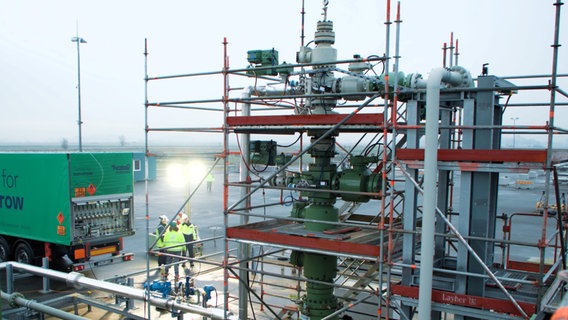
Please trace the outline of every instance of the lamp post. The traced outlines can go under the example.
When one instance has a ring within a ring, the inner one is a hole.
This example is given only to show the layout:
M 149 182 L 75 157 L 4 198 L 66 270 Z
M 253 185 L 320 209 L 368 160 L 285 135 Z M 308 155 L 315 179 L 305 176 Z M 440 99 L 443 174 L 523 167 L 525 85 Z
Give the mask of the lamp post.
M 77 49 L 78 81 L 77 87 L 78 93 L 78 125 L 79 151 L 82 152 L 82 138 L 81 127 L 82 123 L 81 116 L 81 93 L 80 78 L 81 80 L 80 73 L 80 44 L 83 43 L 87 43 L 87 41 L 80 37 L 76 36 L 71 39 L 72 42 L 76 42 L 77 44 Z
M 515 139 L 516 135 L 515 132 L 516 128 L 514 128 L 513 129 L 513 150 L 515 147 Z M 512 117 L 510 118 L 513 122 L 513 126 L 515 127 L 516 125 L 516 120 L 520 119 L 518 118 L 520 117 Z

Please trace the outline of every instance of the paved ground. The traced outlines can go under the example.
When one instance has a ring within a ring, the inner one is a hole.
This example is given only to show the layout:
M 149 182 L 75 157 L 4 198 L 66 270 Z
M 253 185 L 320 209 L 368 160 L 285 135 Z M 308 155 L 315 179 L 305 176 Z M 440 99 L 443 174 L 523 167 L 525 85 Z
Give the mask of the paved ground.
M 153 232 L 159 216 L 165 214 L 171 217 L 180 209 L 191 186 L 175 185 L 168 180 L 164 164 L 158 173 L 159 180 L 148 183 L 148 221 L 146 218 L 145 187 L 144 183 L 137 183 L 135 187 L 135 221 L 136 235 L 125 239 L 126 251 L 135 253 L 134 261 L 96 267 L 84 274 L 94 279 L 107 280 L 118 277 L 122 280 L 133 278 L 133 287 L 141 289 L 146 281 L 146 265 L 153 269 L 156 265 L 156 257 L 145 258 L 147 233 Z M 220 263 L 225 244 L 223 239 L 213 239 L 223 236 L 222 180 L 222 167 L 215 169 L 216 178 L 211 192 L 207 192 L 204 186 L 197 191 L 191 201 L 191 221 L 198 226 L 201 239 L 210 239 L 203 246 L 203 256 L 214 264 Z M 26 298 L 41 301 L 48 301 L 65 297 L 70 294 L 78 293 L 103 303 L 115 303 L 115 297 L 109 294 L 90 290 L 78 290 L 70 289 L 64 283 L 51 282 L 52 293 L 47 294 L 41 293 L 42 279 L 38 277 L 21 276 L 15 284 L 16 291 L 23 293 Z M 530 188 L 518 189 L 514 183 L 518 177 L 508 177 L 503 179 L 498 208 L 499 213 L 529 212 L 533 210 L 542 190 L 537 178 Z M 223 308 L 223 271 L 206 272 L 208 268 L 215 267 L 204 263 L 198 263 L 191 274 L 195 279 L 195 287 L 202 288 L 207 285 L 215 286 L 218 295 L 213 295 L 208 306 Z M 527 242 L 527 236 L 541 236 L 534 230 L 539 230 L 541 226 L 535 226 L 533 222 L 519 216 L 515 232 Z M 84 304 L 77 313 L 90 319 L 116 319 L 120 317 L 98 308 L 87 309 Z M 254 199 L 258 204 L 278 201 L 281 196 L 279 192 L 268 190 Z M 170 311 L 157 310 L 153 306 L 150 310 L 150 319 L 171 319 L 172 315 Z M 148 307 L 137 301 L 131 311 L 142 318 L 148 318 Z M 289 206 L 272 207 L 270 215 L 289 215 Z M 536 256 L 537 252 L 524 252 L 519 249 L 512 254 L 527 257 Z M 256 319 L 274 319 L 265 309 L 264 313 L 257 311 Z M 236 296 L 237 283 L 235 279 L 230 279 L 231 296 Z M 239 222 L 239 216 L 231 216 L 228 223 L 232 225 Z M 0 273 L 0 285 L 5 289 L 5 276 Z M 229 203 L 236 201 L 240 195 L 232 193 Z M 230 311 L 238 312 L 236 303 L 232 303 Z M 183 319 L 199 319 L 202 317 L 186 315 Z M 231 172 L 231 181 L 237 180 L 237 175 Z M 1 308 L 6 311 L 11 308 L 4 303 Z M 274 272 L 289 272 L 276 268 Z M 119 308 L 124 309 L 126 304 L 122 303 Z M 257 211 L 256 214 L 264 214 L 264 211 Z M 234 245 L 230 243 L 230 249 L 234 249 Z M 563 186 L 562 191 L 566 192 L 567 188 Z M 158 278 L 154 275 L 151 280 Z M 198 182 L 191 182 L 196 186 Z M 552 219 L 548 223 L 555 223 Z M 364 205 L 361 210 L 366 210 Z

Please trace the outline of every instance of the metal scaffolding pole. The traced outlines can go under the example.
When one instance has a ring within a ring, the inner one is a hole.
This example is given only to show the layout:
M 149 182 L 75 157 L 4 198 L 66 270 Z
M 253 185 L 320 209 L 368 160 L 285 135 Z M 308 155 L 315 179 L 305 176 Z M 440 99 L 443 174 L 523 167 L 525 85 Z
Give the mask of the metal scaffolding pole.
M 552 160 L 554 131 L 553 130 L 555 118 L 556 89 L 557 83 L 558 56 L 560 24 L 560 20 L 561 6 L 564 4 L 559 0 L 558 0 L 552 5 L 556 6 L 554 28 L 554 42 L 552 45 L 553 50 L 552 63 L 552 70 L 550 82 L 550 101 L 548 125 L 549 125 L 551 129 L 548 130 L 547 143 L 547 155 L 545 176 L 544 197 L 544 215 L 541 240 L 544 242 L 546 241 L 546 231 L 547 219 L 549 212 L 549 205 L 550 187 L 553 167 Z M 539 273 L 544 273 L 544 263 L 545 259 L 544 254 L 544 250 L 541 250 L 539 269 Z M 543 294 L 542 289 L 540 289 L 537 301 L 540 303 L 540 300 Z M 542 287 L 542 281 L 539 277 L 539 288 Z M 560 212 L 560 208 L 556 209 Z
M 386 3 L 385 39 L 385 78 L 384 107 L 384 118 L 385 124 L 383 127 L 383 143 L 384 149 L 381 161 L 383 169 L 381 173 L 382 174 L 381 189 L 383 193 L 387 190 L 387 186 L 386 182 L 387 178 L 386 174 L 387 170 L 388 154 L 386 146 L 388 146 L 389 109 L 389 77 L 390 45 L 390 27 L 392 23 L 390 17 L 391 5 L 391 1 L 387 0 Z M 378 227 L 380 233 L 379 238 L 379 257 L 376 258 L 379 265 L 378 275 L 379 279 L 379 289 L 384 286 L 382 277 L 384 265 L 384 259 L 385 255 L 384 251 L 384 240 L 386 197 L 381 197 L 380 220 Z M 382 316 L 382 303 L 380 298 L 378 302 L 377 312 L 379 320 Z M 396 119 L 395 114 L 392 119 Z M 394 123 L 397 120 L 393 120 Z
M 145 154 L 144 158 L 145 164 L 144 183 L 145 197 L 144 204 L 145 202 L 145 224 L 146 234 L 150 234 L 149 219 L 149 187 L 148 183 L 149 179 L 149 162 L 148 158 L 150 153 L 149 151 L 148 134 L 148 94 L 148 52 L 147 39 L 145 39 L 144 46 L 144 71 L 145 75 L 144 88 L 144 119 L 145 123 L 144 140 L 145 141 L 144 148 Z M 146 278 L 150 280 L 150 254 L 148 251 L 145 256 L 146 262 Z M 146 312 L 149 320 L 151 319 L 151 307 L 148 303 Z M 146 296 L 149 300 L 151 294 L 149 287 L 146 290 Z M 150 248 L 149 243 L 149 237 L 146 237 L 146 248 Z

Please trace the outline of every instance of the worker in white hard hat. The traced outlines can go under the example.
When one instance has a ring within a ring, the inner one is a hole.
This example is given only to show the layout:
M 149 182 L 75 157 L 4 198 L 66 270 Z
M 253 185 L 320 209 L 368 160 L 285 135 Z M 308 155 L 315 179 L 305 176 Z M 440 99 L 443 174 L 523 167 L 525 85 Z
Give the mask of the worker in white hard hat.
M 161 267 L 165 265 L 167 260 L 166 256 L 162 254 L 163 250 L 164 249 L 161 249 L 165 247 L 164 236 L 167 230 L 169 221 L 168 217 L 165 215 L 161 215 L 159 218 L 159 223 L 157 227 L 156 226 L 155 234 L 157 238 L 156 245 L 156 246 L 158 253 L 158 266 Z M 160 268 L 160 270 L 162 269 L 164 268 Z
M 186 214 L 178 215 L 179 219 L 179 227 L 185 238 L 186 244 L 186 251 L 189 257 L 193 259 L 194 257 L 193 243 L 190 242 L 197 240 L 197 234 L 195 225 L 191 223 L 188 216 Z M 190 266 L 193 267 L 194 265 L 194 261 L 190 259 Z

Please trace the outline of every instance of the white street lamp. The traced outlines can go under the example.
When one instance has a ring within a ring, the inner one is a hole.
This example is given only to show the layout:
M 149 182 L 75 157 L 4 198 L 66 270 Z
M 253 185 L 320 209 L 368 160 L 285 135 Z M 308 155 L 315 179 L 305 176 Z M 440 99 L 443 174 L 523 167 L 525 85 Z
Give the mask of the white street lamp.
M 80 73 L 80 44 L 83 43 L 87 43 L 87 41 L 80 37 L 76 36 L 71 39 L 72 42 L 76 42 L 77 44 L 77 51 L 78 79 L 78 83 L 77 87 L 78 93 L 78 124 L 79 146 L 79 150 L 81 153 L 82 149 L 82 140 L 81 127 L 82 123 L 81 116 L 81 93 L 80 78 L 81 80 Z
M 513 150 L 515 147 L 515 139 L 516 135 L 515 132 L 516 128 L 514 128 L 513 129 Z M 516 120 L 520 119 L 518 118 L 520 117 L 512 117 L 510 118 L 513 122 L 513 126 L 515 127 L 516 125 Z

